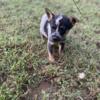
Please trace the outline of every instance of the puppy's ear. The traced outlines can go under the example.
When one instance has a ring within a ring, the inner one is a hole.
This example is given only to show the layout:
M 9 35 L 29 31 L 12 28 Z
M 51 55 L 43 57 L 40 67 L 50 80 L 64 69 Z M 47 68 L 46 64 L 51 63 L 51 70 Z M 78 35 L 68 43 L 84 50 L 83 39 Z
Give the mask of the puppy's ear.
M 73 26 L 74 25 L 76 25 L 74 24 L 80 21 L 76 18 L 76 17 L 70 16 L 69 18 Z
M 45 12 L 47 15 L 49 21 L 53 18 L 54 14 L 55 13 L 53 13 L 47 8 L 45 8 Z

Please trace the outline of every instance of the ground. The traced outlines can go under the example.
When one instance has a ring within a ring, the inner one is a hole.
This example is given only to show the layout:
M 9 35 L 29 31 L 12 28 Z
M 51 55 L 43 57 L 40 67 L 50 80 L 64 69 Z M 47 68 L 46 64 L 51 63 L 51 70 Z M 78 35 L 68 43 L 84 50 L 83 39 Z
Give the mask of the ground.
M 75 1 L 81 12 L 81 15 L 80 13 L 72 0 L 0 0 L 0 100 L 100 100 L 100 0 L 76 0 Z M 66 44 L 64 54 L 64 56 L 60 58 L 58 62 L 54 64 L 50 63 L 47 58 L 47 51 L 46 44 L 41 39 L 39 33 L 39 25 L 41 17 L 44 12 L 44 7 L 47 7 L 55 13 L 59 13 L 67 15 L 75 16 L 81 21 L 75 25 L 75 26 L 69 33 L 66 37 Z M 85 75 L 82 79 L 80 76 L 82 73 Z

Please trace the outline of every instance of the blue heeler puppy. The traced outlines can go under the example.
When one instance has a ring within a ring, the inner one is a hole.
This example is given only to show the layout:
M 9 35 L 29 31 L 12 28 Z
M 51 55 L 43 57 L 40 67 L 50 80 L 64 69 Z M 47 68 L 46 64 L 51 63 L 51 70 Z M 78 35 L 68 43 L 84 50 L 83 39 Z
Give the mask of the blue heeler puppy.
M 65 43 L 65 41 L 64 43 L 66 35 L 75 24 L 77 21 L 78 23 L 78 19 L 74 17 L 70 16 L 70 17 L 63 15 L 56 15 L 53 13 L 47 8 L 45 8 L 45 14 L 42 16 L 40 26 L 40 32 L 41 36 L 47 38 L 48 41 L 47 42 L 48 55 L 49 61 L 54 62 L 55 60 L 53 53 L 53 47 L 56 45 L 58 45 L 59 50 L 59 54 L 61 54 L 62 50 L 63 51 Z

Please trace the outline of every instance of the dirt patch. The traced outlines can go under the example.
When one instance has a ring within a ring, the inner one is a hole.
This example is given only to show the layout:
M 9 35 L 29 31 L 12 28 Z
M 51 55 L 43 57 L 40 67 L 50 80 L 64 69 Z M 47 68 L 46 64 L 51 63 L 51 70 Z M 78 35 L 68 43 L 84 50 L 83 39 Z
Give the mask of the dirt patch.
M 42 82 L 41 82 L 39 86 L 36 88 L 32 90 L 32 100 L 36 100 L 34 99 L 38 100 L 42 100 L 42 99 L 45 94 L 43 93 L 47 93 L 48 94 L 49 93 L 50 94 L 48 98 L 50 98 L 52 94 L 53 93 L 57 91 L 57 87 L 53 84 L 50 82 L 44 81 Z
M 97 42 L 96 45 L 99 50 L 100 48 L 100 42 Z
M 20 95 L 20 100 L 43 100 L 44 97 L 48 100 L 49 99 L 49 100 L 52 100 L 53 96 L 52 96 L 58 89 L 57 85 L 54 85 L 54 84 L 48 81 L 42 81 L 36 88 L 32 88 L 32 87 L 27 87 L 27 89 L 26 92 L 24 92 L 24 94 Z M 45 95 L 48 95 L 48 96 L 45 97 Z M 49 94 L 49 95 L 48 94 Z
M 100 30 L 96 30 L 94 31 L 96 34 L 100 34 Z

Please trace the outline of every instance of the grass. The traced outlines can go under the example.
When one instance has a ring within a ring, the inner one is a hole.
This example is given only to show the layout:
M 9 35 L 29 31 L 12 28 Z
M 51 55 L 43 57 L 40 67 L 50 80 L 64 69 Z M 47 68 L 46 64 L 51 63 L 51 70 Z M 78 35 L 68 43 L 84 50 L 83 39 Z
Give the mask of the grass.
M 81 1 L 76 0 L 78 6 L 82 13 L 82 17 L 79 13 L 74 4 L 72 0 L 15 0 L 0 0 L 0 100 L 100 100 L 100 46 L 96 44 L 100 44 L 100 28 L 99 30 L 100 24 L 100 12 L 99 14 L 100 6 L 100 1 L 94 0 L 85 0 Z M 66 15 L 73 15 L 78 17 L 81 21 L 71 30 L 66 39 L 65 55 L 60 59 L 58 63 L 54 64 L 49 63 L 47 58 L 47 54 L 46 43 L 42 43 L 39 34 L 39 25 L 41 16 L 44 12 L 45 7 L 49 8 L 56 13 L 63 13 Z M 82 72 L 86 73 L 85 74 L 85 78 L 83 79 L 78 78 L 78 74 Z

